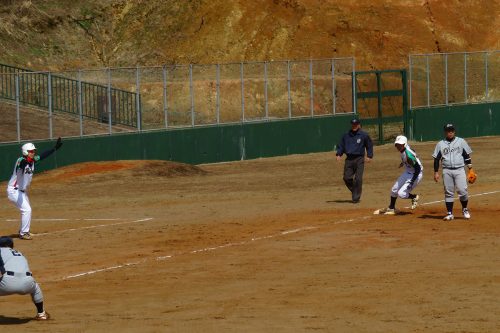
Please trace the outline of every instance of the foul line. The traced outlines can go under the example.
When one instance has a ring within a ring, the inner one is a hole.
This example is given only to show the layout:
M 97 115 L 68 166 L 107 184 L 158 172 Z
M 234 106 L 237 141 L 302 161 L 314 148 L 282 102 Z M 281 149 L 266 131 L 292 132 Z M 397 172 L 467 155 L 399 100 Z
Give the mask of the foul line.
M 177 254 L 159 256 L 153 259 L 156 261 L 162 261 L 188 254 L 192 254 L 208 252 L 231 247 L 247 245 L 253 242 L 263 240 L 275 238 L 286 235 L 298 233 L 305 231 L 320 229 L 322 226 L 308 226 L 284 231 L 275 234 L 259 237 L 255 237 L 245 241 L 228 243 L 222 245 L 203 248 L 185 252 L 181 252 Z M 147 258 L 139 261 L 132 262 L 89 271 L 66 276 L 55 281 L 61 281 L 90 275 L 102 272 L 114 270 L 127 267 L 134 266 L 147 262 L 147 261 L 152 260 Z M 331 225 L 343 224 L 366 220 L 371 218 L 375 215 L 371 214 L 366 216 L 357 217 L 326 224 Z M 500 190 L 494 191 L 470 195 L 468 197 L 473 197 L 493 194 L 500 193 Z M 435 201 L 419 204 L 422 205 L 429 205 L 444 202 L 444 200 Z
M 137 220 L 120 222 L 107 224 L 102 224 L 98 225 L 88 226 L 77 228 L 64 229 L 64 230 L 50 232 L 31 234 L 34 236 L 39 236 L 55 234 L 63 233 L 68 232 L 75 231 L 105 227 L 115 226 L 128 224 L 137 223 L 148 221 L 154 219 L 152 218 L 145 218 Z
M 80 218 L 76 219 L 62 218 L 39 218 L 37 219 L 32 219 L 32 221 L 110 221 L 121 220 L 121 218 Z M 5 221 L 10 222 L 19 221 L 19 219 L 5 219 Z

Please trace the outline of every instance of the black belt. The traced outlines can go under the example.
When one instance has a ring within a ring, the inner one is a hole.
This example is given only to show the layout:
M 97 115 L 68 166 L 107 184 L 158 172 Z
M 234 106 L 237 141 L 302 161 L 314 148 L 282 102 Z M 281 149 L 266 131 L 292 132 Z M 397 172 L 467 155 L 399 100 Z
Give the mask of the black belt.
M 15 190 L 19 190 L 19 191 L 24 193 L 25 191 L 26 190 L 21 190 L 16 187 L 14 187 Z
M 12 276 L 16 275 L 15 274 L 15 272 L 10 271 L 6 271 L 5 274 Z M 25 275 L 28 276 L 32 276 L 32 273 L 30 272 L 25 272 Z M 22 274 L 21 272 L 20 274 Z
M 465 167 L 463 166 L 461 167 L 457 167 L 453 168 L 449 167 L 445 167 L 444 169 L 451 170 L 455 170 L 462 169 Z

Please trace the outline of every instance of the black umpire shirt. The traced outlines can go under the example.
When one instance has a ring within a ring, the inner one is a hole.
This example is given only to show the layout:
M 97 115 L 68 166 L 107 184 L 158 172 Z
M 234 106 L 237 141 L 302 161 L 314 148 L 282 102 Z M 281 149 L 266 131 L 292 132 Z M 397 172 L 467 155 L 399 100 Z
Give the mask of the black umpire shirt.
M 367 133 L 360 129 L 356 131 L 350 130 L 342 136 L 341 140 L 338 146 L 336 155 L 339 156 L 346 154 L 348 158 L 363 156 L 365 155 L 365 149 L 366 147 L 367 157 L 369 158 L 373 158 L 373 144 L 371 139 Z

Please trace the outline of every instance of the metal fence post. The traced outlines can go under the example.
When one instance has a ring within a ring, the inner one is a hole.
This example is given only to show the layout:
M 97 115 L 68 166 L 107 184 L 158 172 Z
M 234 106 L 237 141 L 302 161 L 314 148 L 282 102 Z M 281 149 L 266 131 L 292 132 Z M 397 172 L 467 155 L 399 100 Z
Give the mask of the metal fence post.
M 108 97 L 107 100 L 108 106 L 107 110 L 108 116 L 108 129 L 110 136 L 112 133 L 112 114 L 111 110 L 112 106 L 111 85 L 111 69 L 108 67 L 107 71 L 108 77 L 107 93 Z
M 467 53 L 464 53 L 464 101 L 467 102 L 468 102 L 467 87 L 467 62 L 468 56 L 467 58 Z
M 489 86 L 488 79 L 488 52 L 485 52 L 485 97 L 487 102 L 489 98 L 489 89 L 488 84 Z
M 164 118 L 165 128 L 168 128 L 168 111 L 167 84 L 167 72 L 166 65 L 164 65 L 162 69 L 163 75 L 163 104 Z
M 412 57 L 410 54 L 408 59 L 409 69 L 409 81 L 408 79 L 409 85 L 409 102 L 410 108 L 411 110 L 412 104 Z
M 430 76 L 429 61 L 429 57 L 430 56 L 426 55 L 426 80 L 427 86 L 426 84 L 427 92 L 427 106 L 430 107 Z
M 220 64 L 217 64 L 216 67 L 216 116 L 217 124 L 221 123 L 220 122 Z
M 141 109 L 140 90 L 140 78 L 141 80 L 140 73 L 140 69 L 138 65 L 136 68 L 136 103 L 137 123 L 137 127 L 139 132 L 142 131 L 142 114 Z
M 291 76 L 290 61 L 287 61 L 287 81 L 288 99 L 288 118 L 291 119 L 292 117 L 292 108 L 291 89 Z
M 336 106 L 335 83 L 335 61 L 333 58 L 331 61 L 331 68 L 332 86 L 332 114 L 335 115 L 336 113 Z
M 189 66 L 189 85 L 190 93 L 191 113 L 191 126 L 194 127 L 195 125 L 195 121 L 194 102 L 194 97 L 193 78 L 193 66 L 191 63 Z
M 49 137 L 51 140 L 53 135 L 52 122 L 53 103 L 52 98 L 52 75 L 50 71 L 48 74 L 48 96 L 49 102 L 48 106 L 49 118 Z
M 355 60 L 353 57 L 352 62 L 352 82 L 353 100 L 353 113 L 357 114 L 357 101 L 356 82 L 356 73 L 355 64 Z
M 83 135 L 83 107 L 82 90 L 81 71 L 82 70 L 78 70 L 78 74 L 77 78 L 78 82 L 78 107 L 79 119 L 80 133 L 80 137 L 84 136 Z
M 244 66 L 242 61 L 240 64 L 240 70 L 241 88 L 241 99 L 242 117 L 242 122 L 245 122 L 245 107 L 244 88 Z
M 445 56 L 445 105 L 446 105 L 450 104 L 448 102 L 448 54 L 443 55 Z
M 313 73 L 313 65 L 312 58 L 309 63 L 309 71 L 310 89 L 310 109 L 311 117 L 315 116 L 314 115 L 314 92 Z
M 15 73 L 15 90 L 16 110 L 16 121 L 17 137 L 17 141 L 20 142 L 21 138 L 20 131 L 21 133 L 20 122 L 20 107 L 19 88 L 19 73 Z
M 267 65 L 267 61 L 265 61 L 264 64 L 264 89 L 265 107 L 265 119 L 268 120 L 269 120 L 268 106 L 268 80 Z

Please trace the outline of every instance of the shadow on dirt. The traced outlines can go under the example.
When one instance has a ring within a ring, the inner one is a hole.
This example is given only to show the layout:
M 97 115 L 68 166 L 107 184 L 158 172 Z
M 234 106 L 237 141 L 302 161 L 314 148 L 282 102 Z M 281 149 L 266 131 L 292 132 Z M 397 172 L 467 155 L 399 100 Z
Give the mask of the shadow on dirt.
M 359 201 L 357 202 L 353 202 L 352 200 L 348 200 L 342 199 L 344 200 L 329 200 L 325 202 L 328 203 L 359 203 Z
M 443 219 L 443 215 L 433 215 L 425 214 L 420 216 L 417 218 L 424 219 L 434 219 L 441 220 Z
M 34 318 L 24 318 L 8 317 L 0 315 L 0 325 L 15 325 L 24 324 L 29 322 Z

